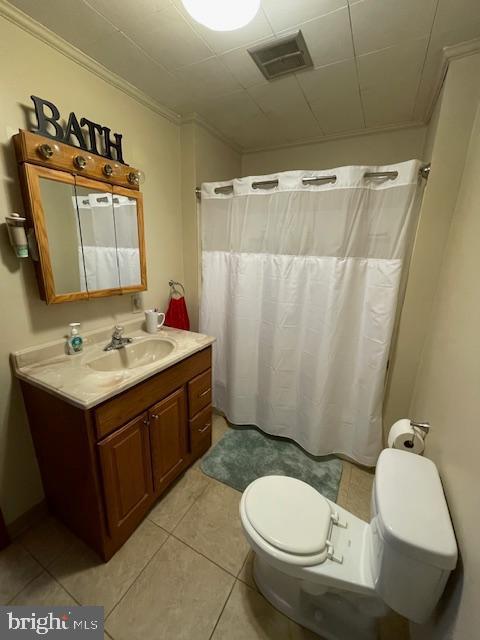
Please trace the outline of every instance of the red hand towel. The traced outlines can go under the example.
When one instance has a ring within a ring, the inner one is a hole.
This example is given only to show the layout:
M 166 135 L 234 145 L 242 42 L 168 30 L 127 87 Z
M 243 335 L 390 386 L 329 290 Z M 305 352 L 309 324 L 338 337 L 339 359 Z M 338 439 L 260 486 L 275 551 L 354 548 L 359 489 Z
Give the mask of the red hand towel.
M 185 299 L 183 296 L 178 298 L 170 297 L 169 303 L 165 319 L 165 325 L 174 328 L 186 330 L 190 330 L 190 322 Z

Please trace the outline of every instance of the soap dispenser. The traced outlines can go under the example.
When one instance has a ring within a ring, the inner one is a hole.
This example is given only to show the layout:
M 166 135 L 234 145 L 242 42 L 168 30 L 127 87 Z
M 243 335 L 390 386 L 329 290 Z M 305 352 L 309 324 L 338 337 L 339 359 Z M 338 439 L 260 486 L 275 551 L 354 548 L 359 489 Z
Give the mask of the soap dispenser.
M 70 330 L 70 334 L 67 341 L 67 347 L 69 355 L 73 355 L 82 351 L 83 349 L 83 338 L 79 335 L 79 331 L 80 323 L 74 322 L 69 324 Z

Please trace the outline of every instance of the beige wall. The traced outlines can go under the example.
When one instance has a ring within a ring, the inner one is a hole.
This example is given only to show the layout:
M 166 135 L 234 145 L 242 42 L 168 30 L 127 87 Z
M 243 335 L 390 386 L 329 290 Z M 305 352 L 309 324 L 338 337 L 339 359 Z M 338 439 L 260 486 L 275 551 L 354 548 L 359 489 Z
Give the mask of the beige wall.
M 52 100 L 66 116 L 72 109 L 80 116 L 88 117 L 124 134 L 124 156 L 127 162 L 144 170 L 147 178 L 144 185 L 146 246 L 149 287 L 143 298 L 145 307 L 163 305 L 168 297 L 168 278 L 183 279 L 182 230 L 180 187 L 180 128 L 148 109 L 48 46 L 7 21 L 0 19 L 0 57 L 3 62 L 0 77 L 0 136 L 2 147 L 0 158 L 1 183 L 0 208 L 2 217 L 12 211 L 23 211 L 15 160 L 10 138 L 20 128 L 28 128 L 32 93 Z M 18 383 L 12 380 L 8 357 L 11 351 L 65 335 L 69 321 L 80 321 L 84 330 L 114 323 L 130 317 L 131 297 L 114 297 L 101 300 L 46 306 L 39 298 L 32 264 L 29 260 L 19 261 L 14 256 L 8 242 L 5 225 L 0 227 L 0 280 L 2 307 L 0 334 L 0 505 L 8 523 L 42 499 L 42 491 Z M 68 456 L 75 452 L 64 452 Z
M 182 126 L 182 202 L 183 210 L 185 283 L 189 313 L 192 329 L 196 330 L 198 326 L 198 317 L 200 258 L 197 205 L 195 194 L 195 188 L 204 182 L 229 180 L 241 175 L 241 155 L 202 126 L 195 123 L 190 123 Z
M 384 410 L 384 426 L 386 432 L 396 419 L 408 416 L 419 359 L 429 326 L 432 304 L 464 165 L 472 127 L 480 94 L 480 54 L 453 61 L 450 66 L 444 86 L 442 96 L 430 125 L 425 154 L 431 158 L 432 170 L 425 190 L 410 268 L 404 302 L 394 351 L 390 360 L 390 368 Z
M 434 426 L 428 438 L 426 453 L 439 467 L 461 554 L 461 564 L 452 579 L 437 615 L 430 625 L 414 629 L 414 637 L 423 640 L 472 640 L 478 637 L 480 626 L 480 550 L 478 529 L 480 525 L 480 503 L 478 490 L 480 439 L 480 182 L 480 107 L 477 111 L 459 194 L 449 234 L 440 277 L 412 402 L 412 413 L 422 419 L 429 419 Z
M 242 162 L 242 176 L 261 175 L 290 170 L 305 169 L 325 169 L 348 165 L 379 165 L 396 163 L 414 158 L 422 159 L 426 127 L 413 127 L 397 130 L 387 131 L 337 139 L 323 142 L 288 147 L 280 149 L 244 154 Z

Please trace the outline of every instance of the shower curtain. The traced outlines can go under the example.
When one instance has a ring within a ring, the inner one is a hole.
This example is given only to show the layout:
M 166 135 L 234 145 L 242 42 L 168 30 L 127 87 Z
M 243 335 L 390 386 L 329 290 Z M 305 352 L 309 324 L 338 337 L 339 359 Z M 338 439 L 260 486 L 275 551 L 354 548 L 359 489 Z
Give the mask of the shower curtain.
M 233 193 L 215 192 L 230 183 L 205 183 L 201 191 L 202 287 L 200 310 L 200 331 L 218 339 L 214 349 L 214 404 L 233 424 L 253 424 L 270 434 L 291 438 L 313 455 L 343 454 L 365 465 L 374 465 L 382 446 L 382 404 L 386 370 L 405 262 L 408 258 L 417 216 L 420 193 L 417 160 L 386 167 L 349 166 L 327 171 L 297 171 L 233 180 Z M 306 177 L 336 175 L 335 184 L 302 183 Z M 365 178 L 365 172 L 398 171 L 397 179 Z M 253 187 L 255 181 L 278 180 L 278 186 L 272 189 Z

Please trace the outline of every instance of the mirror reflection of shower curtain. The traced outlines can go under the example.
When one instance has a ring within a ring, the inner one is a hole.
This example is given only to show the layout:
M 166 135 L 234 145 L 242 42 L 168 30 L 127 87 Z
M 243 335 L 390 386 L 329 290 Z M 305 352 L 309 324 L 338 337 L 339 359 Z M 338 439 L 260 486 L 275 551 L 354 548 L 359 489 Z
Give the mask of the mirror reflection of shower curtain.
M 407 260 L 416 223 L 421 193 L 418 181 L 419 162 L 411 161 L 388 167 L 344 167 L 322 172 L 287 172 L 269 176 L 233 180 L 233 195 L 215 194 L 215 188 L 227 183 L 210 183 L 202 185 L 202 292 L 200 308 L 200 331 L 217 338 L 214 353 L 214 404 L 233 424 L 253 424 L 270 434 L 291 438 L 313 455 L 343 454 L 365 465 L 374 465 L 382 446 L 382 406 L 385 376 L 404 264 Z M 302 177 L 337 174 L 336 183 L 304 186 Z M 399 171 L 397 180 L 364 179 L 365 171 Z M 279 180 L 279 186 L 273 190 L 252 189 L 252 180 Z
M 135 286 L 141 283 L 139 242 L 138 235 L 137 210 L 137 201 L 133 198 L 115 194 L 113 198 L 116 235 L 118 266 L 120 283 L 121 287 Z
M 78 209 L 79 233 L 78 257 L 81 264 L 81 291 L 90 291 L 132 286 L 141 283 L 136 206 L 136 201 L 128 197 L 101 192 L 91 193 L 84 187 L 77 188 L 76 204 Z M 79 194 L 83 189 L 84 193 Z

